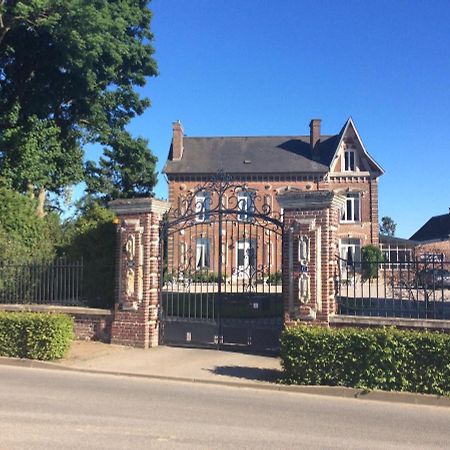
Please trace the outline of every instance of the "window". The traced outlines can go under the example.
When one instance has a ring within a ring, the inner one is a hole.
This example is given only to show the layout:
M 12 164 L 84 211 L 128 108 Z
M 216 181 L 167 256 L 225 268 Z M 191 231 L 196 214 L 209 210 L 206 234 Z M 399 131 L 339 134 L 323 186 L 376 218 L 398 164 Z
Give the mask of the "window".
M 238 194 L 237 198 L 238 202 L 238 209 L 239 211 L 237 219 L 240 221 L 246 221 L 250 219 L 249 215 L 254 211 L 254 199 L 252 194 L 247 192 L 243 192 Z
M 266 195 L 264 196 L 264 200 L 263 211 L 266 213 L 271 213 L 272 211 L 272 196 L 270 195 Z
M 210 240 L 206 238 L 197 238 L 196 243 L 196 268 L 199 269 L 210 268 Z
M 186 244 L 183 242 L 181 242 L 179 248 L 179 262 L 181 267 L 183 267 L 185 265 L 186 259 Z
M 343 209 L 342 213 L 341 222 L 360 222 L 360 197 L 359 193 L 348 193 L 347 195 L 346 202 Z
M 381 243 L 380 246 L 382 250 L 383 254 L 383 263 L 382 268 L 384 269 L 407 268 L 410 261 L 412 261 L 412 249 L 400 245 L 392 244 Z
M 356 167 L 355 160 L 355 151 L 352 149 L 348 149 L 350 150 L 345 150 L 344 155 L 344 171 L 355 171 Z
M 353 239 L 342 239 L 340 242 L 340 255 L 342 259 L 346 261 L 348 266 L 352 266 L 356 263 L 361 263 L 361 243 L 359 239 Z
M 237 273 L 238 278 L 248 278 L 252 277 L 255 273 L 256 267 L 256 242 L 253 240 L 242 240 L 237 243 L 236 255 L 236 259 Z
M 273 252 L 273 246 L 271 242 L 266 242 L 264 249 L 265 249 L 265 256 L 264 254 L 265 264 L 269 267 L 273 266 L 272 265 L 272 262 L 274 257 Z
M 209 220 L 209 214 L 211 202 L 211 198 L 209 192 L 202 192 L 196 194 L 195 198 L 195 202 L 194 207 L 195 205 L 196 221 L 199 222 L 203 222 Z

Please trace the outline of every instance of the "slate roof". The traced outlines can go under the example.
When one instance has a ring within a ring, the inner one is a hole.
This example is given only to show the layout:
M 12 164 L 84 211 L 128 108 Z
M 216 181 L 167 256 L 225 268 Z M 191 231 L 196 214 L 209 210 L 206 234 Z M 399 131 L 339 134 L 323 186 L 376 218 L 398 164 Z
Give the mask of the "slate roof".
M 279 174 L 284 173 L 312 175 L 326 174 L 329 170 L 342 138 L 349 125 L 354 125 L 350 117 L 337 135 L 321 135 L 313 152 L 311 151 L 309 135 L 291 136 L 220 137 L 183 137 L 183 157 L 178 160 L 172 160 L 172 147 L 170 148 L 169 157 L 162 172 L 169 174 L 211 174 L 221 170 L 231 174 Z M 370 156 L 367 152 L 363 149 L 374 168 L 382 174 L 383 170 Z
M 450 238 L 450 211 L 449 213 L 437 216 L 431 218 L 415 233 L 411 236 L 410 240 L 422 241 L 441 240 L 445 240 Z
M 173 161 L 171 153 L 164 169 L 164 173 L 193 173 L 197 174 L 208 173 L 214 173 L 221 169 L 225 170 L 229 173 L 284 173 L 288 172 L 295 173 L 308 173 L 321 174 L 326 173 L 338 143 L 335 136 L 321 136 L 318 152 L 321 156 L 319 162 L 312 159 L 309 136 L 246 137 L 184 137 L 183 141 L 184 147 L 182 159 Z
M 401 238 L 394 236 L 389 236 L 381 234 L 379 234 L 379 242 L 383 244 L 396 245 L 413 248 L 414 247 L 419 243 L 415 241 L 410 239 Z

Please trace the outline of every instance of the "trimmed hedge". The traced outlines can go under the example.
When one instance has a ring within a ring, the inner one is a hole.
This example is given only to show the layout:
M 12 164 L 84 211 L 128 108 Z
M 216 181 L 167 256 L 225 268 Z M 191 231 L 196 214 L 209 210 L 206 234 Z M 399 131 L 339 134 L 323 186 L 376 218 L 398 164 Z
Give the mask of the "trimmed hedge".
M 450 395 L 450 334 L 399 330 L 394 328 L 364 329 L 345 328 L 341 329 L 317 328 L 300 326 L 284 330 L 281 337 L 281 356 L 283 371 L 282 382 L 290 384 L 341 386 L 369 389 L 391 390 L 443 395 Z
M 59 314 L 51 314 L 20 312 L 16 313 L 10 312 L 0 312 L 0 356 L 14 357 L 45 360 L 60 359 L 66 354 L 74 337 L 74 326 L 73 319 L 67 315 Z

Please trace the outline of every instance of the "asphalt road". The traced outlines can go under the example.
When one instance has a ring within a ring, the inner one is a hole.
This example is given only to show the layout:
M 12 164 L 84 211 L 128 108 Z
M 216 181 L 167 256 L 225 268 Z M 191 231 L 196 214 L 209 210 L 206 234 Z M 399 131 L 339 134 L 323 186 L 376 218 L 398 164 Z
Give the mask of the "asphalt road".
M 245 388 L 162 381 L 41 369 L 22 368 L 2 366 L 0 370 L 0 449 L 67 449 L 224 448 L 286 449 L 291 448 L 376 448 L 380 449 L 401 448 L 450 448 L 450 408 L 420 406 L 338 398 Z

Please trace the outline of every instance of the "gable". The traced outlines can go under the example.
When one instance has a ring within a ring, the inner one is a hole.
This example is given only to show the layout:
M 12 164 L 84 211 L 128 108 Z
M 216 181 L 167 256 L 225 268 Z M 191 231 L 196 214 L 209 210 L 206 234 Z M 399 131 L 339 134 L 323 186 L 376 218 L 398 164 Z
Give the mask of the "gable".
M 330 165 L 330 172 L 339 173 L 343 173 L 368 172 L 376 176 L 383 174 L 384 170 L 376 162 L 367 151 L 351 118 L 349 118 L 340 134 L 340 139 Z

